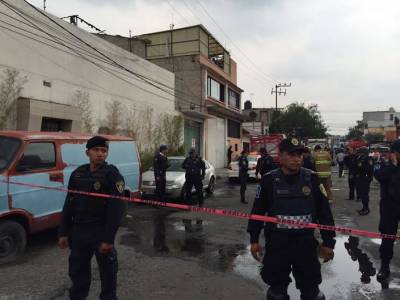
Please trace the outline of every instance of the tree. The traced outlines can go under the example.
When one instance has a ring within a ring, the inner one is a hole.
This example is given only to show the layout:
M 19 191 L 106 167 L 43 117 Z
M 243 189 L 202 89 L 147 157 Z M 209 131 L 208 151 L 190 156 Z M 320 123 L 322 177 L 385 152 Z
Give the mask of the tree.
M 283 133 L 287 135 L 295 135 L 301 138 L 326 138 L 327 128 L 323 121 L 317 105 L 311 105 L 306 107 L 304 103 L 296 103 L 289 104 L 283 111 L 278 111 L 274 112 L 270 126 L 270 133 Z
M 370 144 L 384 141 L 384 135 L 381 133 L 369 133 L 364 136 L 365 141 Z
M 120 127 L 122 122 L 121 119 L 124 110 L 123 107 L 122 103 L 116 100 L 111 101 L 113 102 L 107 104 L 107 112 L 108 110 L 106 121 L 106 127 L 110 128 L 109 129 L 111 134 L 117 134 L 121 128 Z
M 354 127 L 350 127 L 349 130 L 348 134 L 346 135 L 346 139 L 349 140 L 358 140 L 362 138 L 364 132 L 363 131 L 365 126 L 363 122 L 359 120 L 358 120 L 356 125 Z
M 0 130 L 5 130 L 8 124 L 16 119 L 16 102 L 20 95 L 23 89 L 24 84 L 27 82 L 27 77 L 19 77 L 19 72 L 15 70 L 6 69 L 4 72 L 5 79 L 0 85 Z
M 173 155 L 183 154 L 179 152 L 181 152 L 183 135 L 183 123 L 184 121 L 182 116 L 176 116 L 164 114 L 162 118 L 162 125 L 163 137 L 165 141 L 169 148 L 169 152 Z
M 77 106 L 80 110 L 80 115 L 82 123 L 81 126 L 83 132 L 88 133 L 92 133 L 94 125 L 92 113 L 92 106 L 90 100 L 90 96 L 88 92 L 78 90 L 75 94 L 74 97 L 74 101 Z

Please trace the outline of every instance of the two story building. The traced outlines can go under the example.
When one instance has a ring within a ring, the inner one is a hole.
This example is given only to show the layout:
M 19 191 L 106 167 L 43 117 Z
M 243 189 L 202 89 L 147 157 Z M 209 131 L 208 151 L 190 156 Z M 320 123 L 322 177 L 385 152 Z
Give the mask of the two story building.
M 241 113 L 241 95 L 243 91 L 237 84 L 237 66 L 230 54 L 214 36 L 202 25 L 187 27 L 140 35 L 135 38 L 145 41 L 145 56 L 147 60 L 168 70 L 175 73 L 175 106 L 178 111 L 182 112 L 185 120 L 184 131 L 184 141 L 186 153 L 190 148 L 195 147 L 203 157 L 210 161 L 215 167 L 220 168 L 226 165 L 227 158 L 226 151 L 229 144 L 233 145 L 233 149 L 238 153 L 242 150 L 242 137 L 241 122 L 247 118 Z

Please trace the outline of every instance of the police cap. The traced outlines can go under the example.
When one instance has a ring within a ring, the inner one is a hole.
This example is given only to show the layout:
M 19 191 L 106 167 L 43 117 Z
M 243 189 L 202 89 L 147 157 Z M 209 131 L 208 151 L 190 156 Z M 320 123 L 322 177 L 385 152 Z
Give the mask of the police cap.
M 301 152 L 305 152 L 305 148 L 304 147 L 297 138 L 289 138 L 282 140 L 280 144 L 279 145 L 279 151 L 280 153 L 287 152 L 289 153 L 298 151 Z
M 109 148 L 109 140 L 101 136 L 94 136 L 87 141 L 86 148 L 89 149 L 96 147 L 104 147 Z
M 400 140 L 397 140 L 393 142 L 391 146 L 391 151 L 394 152 L 399 152 L 400 154 Z
M 159 148 L 160 153 L 161 152 L 165 150 L 167 150 L 167 145 L 163 144 L 161 144 Z

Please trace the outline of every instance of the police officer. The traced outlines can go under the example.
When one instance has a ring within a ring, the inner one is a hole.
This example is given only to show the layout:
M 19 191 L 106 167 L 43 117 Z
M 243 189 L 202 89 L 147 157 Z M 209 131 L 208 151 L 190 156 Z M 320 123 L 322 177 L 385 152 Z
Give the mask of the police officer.
M 247 187 L 248 175 L 249 164 L 247 156 L 248 156 L 248 152 L 246 149 L 241 152 L 241 157 L 240 155 L 238 163 L 239 167 L 239 171 L 240 189 L 240 198 L 241 203 L 247 204 L 248 203 L 245 198 L 245 192 Z
M 369 205 L 369 197 L 370 185 L 373 178 L 374 167 L 374 163 L 372 158 L 368 156 L 368 148 L 362 147 L 358 150 L 358 154 L 356 160 L 355 177 L 357 193 L 360 196 L 363 206 L 361 210 L 358 210 L 358 213 L 363 216 L 370 214 Z
M 379 229 L 381 233 L 386 234 L 397 235 L 398 225 L 400 218 L 400 140 L 396 140 L 391 147 L 391 162 L 383 165 L 377 170 L 375 172 L 375 177 L 379 182 L 381 186 L 380 217 Z M 393 256 L 393 250 L 394 240 L 383 239 L 380 248 L 381 267 L 376 279 L 381 281 L 387 279 L 390 275 L 390 267 L 389 269 L 390 262 Z
M 189 152 L 189 156 L 186 158 L 182 164 L 182 168 L 186 170 L 185 177 L 186 179 L 185 184 L 186 198 L 189 204 L 192 202 L 192 189 L 194 185 L 196 192 L 198 200 L 198 204 L 201 208 L 203 205 L 203 181 L 205 177 L 205 162 L 201 157 L 197 155 L 195 148 L 191 148 Z
M 117 253 L 114 246 L 114 239 L 125 212 L 125 204 L 122 200 L 111 198 L 103 198 L 94 196 L 84 195 L 68 192 L 62 212 L 62 217 L 59 232 L 59 246 L 63 249 L 69 246 L 71 250 L 69 260 L 69 275 L 72 281 L 69 295 L 71 300 L 85 299 L 88 295 L 91 279 L 91 260 L 94 254 L 99 267 L 101 283 L 101 290 L 100 299 L 117 300 L 116 292 L 117 276 Z M 115 166 L 107 164 L 106 159 L 108 155 L 108 140 L 100 136 L 96 136 L 88 140 L 86 153 L 89 158 L 90 162 L 77 168 L 71 175 L 69 182 L 68 189 L 86 192 L 123 196 L 124 192 L 124 179 Z
M 261 156 L 257 161 L 256 170 L 255 174 L 257 178 L 259 173 L 261 176 L 261 177 L 275 168 L 275 165 L 273 159 L 268 153 L 266 149 L 267 148 L 261 147 L 259 153 L 260 151 Z
M 355 189 L 356 185 L 355 178 L 355 172 L 357 164 L 356 161 L 356 155 L 354 151 L 354 148 L 350 147 L 347 151 L 347 154 L 344 159 L 344 163 L 348 170 L 348 180 L 349 192 L 349 196 L 348 200 L 354 200 L 355 198 Z M 359 198 L 359 196 L 357 193 L 357 198 Z
M 296 220 L 306 222 L 316 222 L 326 225 L 335 225 L 324 187 L 320 183 L 316 174 L 310 170 L 301 167 L 304 148 L 300 144 L 298 140 L 294 139 L 284 139 L 279 146 L 281 167 L 272 171 L 264 176 L 258 188 L 251 214 L 273 216 L 288 220 Z M 265 223 L 264 231 L 266 242 L 266 249 L 261 272 L 262 278 L 270 287 L 267 293 L 267 300 L 288 300 L 287 288 L 291 281 L 289 276 L 292 271 L 296 282 L 296 287 L 301 291 L 301 300 L 311 300 L 326 299 L 319 289 L 319 285 L 322 281 L 321 274 L 321 267 L 318 257 L 318 243 L 314 236 L 314 229 L 303 229 L 292 225 Z M 265 222 L 250 220 L 248 224 L 248 230 L 250 234 L 251 252 L 254 258 L 261 261 L 262 249 L 259 243 L 259 236 Z M 320 255 L 325 262 L 333 259 L 334 254 L 333 250 L 335 243 L 335 232 L 320 230 L 323 242 L 319 249 Z
M 169 166 L 169 164 L 167 156 L 167 146 L 162 144 L 159 148 L 159 153 L 156 154 L 154 158 L 153 166 L 154 174 L 156 185 L 156 195 L 158 199 L 158 201 L 165 202 L 164 196 L 165 198 L 166 182 L 166 172 Z

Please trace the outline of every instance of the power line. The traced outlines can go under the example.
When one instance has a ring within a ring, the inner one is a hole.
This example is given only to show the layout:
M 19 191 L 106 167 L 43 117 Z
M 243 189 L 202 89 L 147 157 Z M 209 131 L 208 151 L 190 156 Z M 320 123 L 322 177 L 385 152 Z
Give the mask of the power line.
M 259 70 L 258 66 L 254 63 L 250 57 L 243 51 L 242 51 L 240 47 L 236 45 L 236 44 L 229 36 L 225 31 L 216 21 L 212 16 L 202 4 L 200 0 L 197 1 L 197 2 L 202 9 L 206 14 L 220 30 L 231 43 L 235 48 L 240 51 L 245 58 L 252 64 L 255 70 L 256 70 L 267 79 L 270 81 L 274 82 L 277 81 L 273 79 L 273 78 L 266 74 L 261 70 Z
M 46 32 L 35 24 L 28 20 L 23 16 L 20 14 L 25 14 L 16 8 L 13 9 L 9 4 L 2 0 L 0 0 L 1 2 L 15 13 L 31 24 L 37 29 L 42 32 L 50 36 L 59 40 L 63 40 L 47 32 Z M 175 94 L 172 93 L 154 84 L 150 83 L 146 80 L 145 82 L 157 88 L 166 93 L 179 99 L 179 102 L 188 102 L 191 107 L 194 106 L 204 107 L 203 105 L 191 102 L 181 98 Z M 98 67 L 104 70 L 104 68 L 93 62 L 94 61 L 89 60 L 80 53 L 79 53 L 74 49 L 62 43 L 63 46 L 78 54 L 81 58 L 90 62 L 94 64 Z M 45 14 L 45 16 L 72 35 L 83 42 L 82 40 L 78 38 L 63 27 L 47 16 Z M 84 43 L 89 46 L 97 52 L 101 54 L 110 60 L 112 60 L 105 55 L 100 52 L 95 48 L 85 42 Z M 115 67 L 115 64 L 111 64 L 101 59 L 102 63 L 107 63 Z M 129 69 L 124 68 L 126 72 L 133 73 L 128 70 Z M 153 94 L 155 93 L 148 91 L 150 90 L 145 90 L 148 92 Z M 185 93 L 179 92 L 183 95 Z M 37 10 L 34 6 L 33 9 Z M 54 41 L 52 42 L 56 43 L 58 42 Z M 97 56 L 96 59 L 100 59 Z M 53 30 L 54 28 L 50 26 Z M 133 85 L 131 82 L 129 82 L 129 83 Z M 115 74 L 112 75 L 116 76 Z M 124 79 L 119 78 L 122 80 Z M 134 86 L 139 87 L 135 85 L 134 85 Z M 191 95 L 188 96 L 192 97 Z M 169 101 L 169 98 L 165 98 L 168 99 Z M 29 3 L 28 4 L 31 6 Z M 161 95 L 156 95 L 159 96 Z

